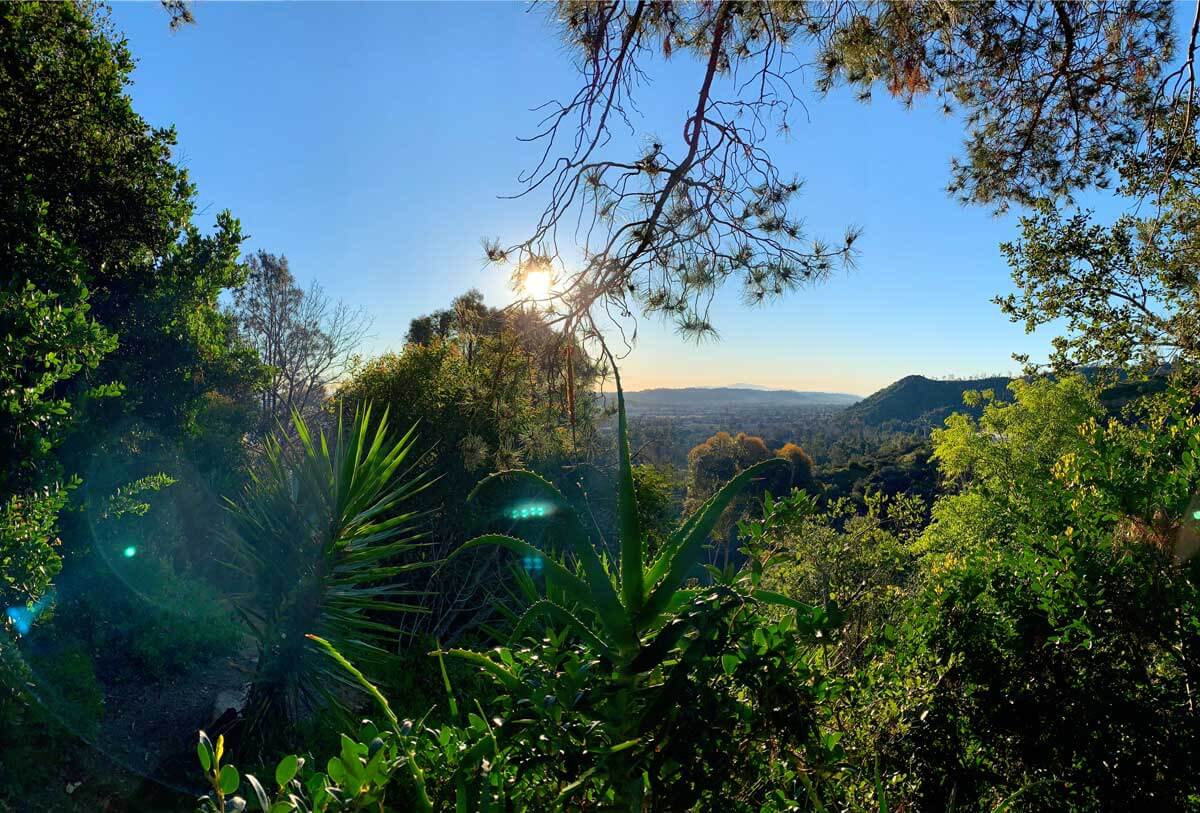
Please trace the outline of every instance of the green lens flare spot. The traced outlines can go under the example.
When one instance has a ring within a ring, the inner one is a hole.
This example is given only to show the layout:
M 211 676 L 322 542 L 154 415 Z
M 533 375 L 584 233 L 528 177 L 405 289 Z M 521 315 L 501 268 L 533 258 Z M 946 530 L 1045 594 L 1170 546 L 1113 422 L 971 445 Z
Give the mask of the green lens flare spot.
M 504 515 L 516 520 L 520 520 L 545 517 L 553 513 L 552 507 L 542 504 L 526 504 L 515 507 L 511 507 L 505 510 Z
M 1193 519 L 1200 521 L 1200 510 L 1197 510 L 1192 513 Z
M 132 558 L 137 554 L 137 549 L 134 545 L 129 545 L 123 549 L 122 553 L 125 558 Z

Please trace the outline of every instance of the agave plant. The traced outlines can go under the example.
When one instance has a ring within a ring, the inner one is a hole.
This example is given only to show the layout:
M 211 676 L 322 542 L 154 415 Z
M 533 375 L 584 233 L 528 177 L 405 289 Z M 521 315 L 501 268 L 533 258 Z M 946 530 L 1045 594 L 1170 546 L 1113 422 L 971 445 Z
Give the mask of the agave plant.
M 428 564 L 414 557 L 422 546 L 421 516 L 405 508 L 406 502 L 431 482 L 413 469 L 414 429 L 396 440 L 390 439 L 386 412 L 373 424 L 369 405 L 357 411 L 347 427 L 340 413 L 331 438 L 322 430 L 315 435 L 303 418 L 292 415 L 296 441 L 287 447 L 274 437 L 267 442 L 262 462 L 237 501 L 230 501 L 232 562 L 247 590 L 233 599 L 257 642 L 258 659 L 243 717 L 249 733 L 260 741 L 281 733 L 318 709 L 344 710 L 349 689 L 359 686 L 317 649 L 306 635 L 313 634 L 329 641 L 373 677 L 384 674 L 396 651 L 398 632 L 387 620 L 390 614 L 424 611 L 404 579 L 412 571 Z
M 536 726 L 544 708 L 559 702 L 573 703 L 585 721 L 576 728 L 592 739 L 576 750 L 603 763 L 586 768 L 581 779 L 600 776 L 606 801 L 640 811 L 646 786 L 653 783 L 646 768 L 654 763 L 664 743 L 652 741 L 671 714 L 697 699 L 685 696 L 696 671 L 708 668 L 712 687 L 724 680 L 728 689 L 741 662 L 737 642 L 753 637 L 760 656 L 773 646 L 762 629 L 745 627 L 747 617 L 766 628 L 771 622 L 753 611 L 753 605 L 767 603 L 786 606 L 811 623 L 812 608 L 757 587 L 757 579 L 749 574 L 727 574 L 708 586 L 695 582 L 702 554 L 723 511 L 752 481 L 787 463 L 773 459 L 748 468 L 723 487 L 660 543 L 657 555 L 648 555 L 648 539 L 639 524 L 623 397 L 618 376 L 618 543 L 615 559 L 593 542 L 579 516 L 554 485 L 528 471 L 501 472 L 482 481 L 471 497 L 499 488 L 502 495 L 537 493 L 538 505 L 531 510 L 541 532 L 526 539 L 492 533 L 468 541 L 459 552 L 488 545 L 507 549 L 545 575 L 545 588 L 518 619 L 511 637 L 513 647 L 484 652 L 456 649 L 446 652 L 477 664 L 502 686 L 514 716 L 498 728 L 518 751 L 521 726 Z M 567 719 L 554 710 L 551 722 L 534 741 L 569 731 Z M 793 643 L 788 656 L 777 660 L 795 679 L 798 647 Z M 517 649 L 524 634 L 545 621 L 532 648 Z M 790 618 L 774 632 L 793 637 L 798 625 Z M 561 642 L 575 640 L 572 651 L 561 657 Z M 547 759 L 562 761 L 565 751 L 552 749 Z M 529 593 L 532 581 L 523 575 L 524 592 Z M 572 781 L 563 793 L 572 793 L 580 784 Z M 601 744 L 592 734 L 605 728 Z M 571 691 L 556 691 L 569 683 Z

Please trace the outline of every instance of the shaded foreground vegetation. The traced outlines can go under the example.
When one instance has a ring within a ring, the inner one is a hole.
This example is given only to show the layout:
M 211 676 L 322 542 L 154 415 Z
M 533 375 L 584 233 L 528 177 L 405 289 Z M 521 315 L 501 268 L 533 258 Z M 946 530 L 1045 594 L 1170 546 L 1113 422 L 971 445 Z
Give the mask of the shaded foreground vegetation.
M 584 54 L 584 112 L 607 92 L 623 117 L 624 44 L 704 56 L 705 78 L 680 161 L 659 143 L 634 163 L 594 166 L 600 207 L 607 173 L 632 166 L 653 207 L 647 213 L 622 192 L 611 206 L 641 213 L 577 300 L 493 308 L 475 291 L 412 321 L 403 350 L 363 361 L 352 353 L 364 317 L 297 284 L 284 257 L 246 252 L 238 221 L 223 212 L 202 232 L 188 175 L 171 161 L 174 133 L 147 126 L 125 95 L 133 57 L 99 10 L 73 3 L 0 5 L 0 550 L 0 809 L 271 811 L 547 810 L 898 811 L 1200 810 L 1200 581 L 1200 370 L 1196 350 L 1196 151 L 1189 99 L 1150 93 L 1168 46 L 1169 7 L 1153 4 L 871 5 L 858 17 L 821 5 L 720 4 L 561 4 L 558 22 Z M 953 176 L 956 192 L 973 201 L 1034 205 L 1008 255 L 1021 292 L 1000 306 L 1031 327 L 1065 317 L 1071 334 L 1056 344 L 1053 369 L 981 387 L 909 378 L 846 411 L 751 425 L 696 424 L 688 441 L 631 419 L 592 304 L 637 304 L 704 334 L 708 317 L 685 304 L 737 271 L 758 300 L 820 276 L 852 247 L 795 252 L 787 201 L 796 192 L 759 153 L 760 134 L 728 120 L 709 92 L 714 76 L 808 35 L 822 58 L 821 84 L 885 85 L 908 100 L 935 88 L 966 106 L 971 148 Z M 1127 196 L 1154 195 L 1155 214 L 1106 227 L 1058 217 L 1055 200 L 1117 168 Z M 557 202 L 530 241 L 488 254 L 550 265 L 540 243 L 564 211 Z M 718 154 L 740 166 L 716 208 L 688 196 L 721 181 Z M 1049 91 L 1024 83 L 1031 63 L 1051 71 Z M 1149 148 L 1132 135 L 1146 120 L 1165 128 Z M 615 412 L 592 393 L 615 380 Z
M 489 533 L 459 548 L 499 547 L 512 553 L 517 604 L 495 631 L 498 647 L 437 649 L 431 657 L 463 660 L 486 678 L 467 693 L 447 680 L 441 707 L 402 721 L 376 686 L 321 640 L 317 643 L 375 698 L 374 723 L 345 738 L 333 758 L 294 780 L 289 756 L 276 769 L 286 780 L 260 789 L 265 809 L 359 809 L 385 799 L 399 809 L 592 809 L 888 809 L 903 803 L 922 809 L 1130 809 L 1151 799 L 1156 809 L 1191 809 L 1198 803 L 1193 755 L 1200 734 L 1192 704 L 1200 631 L 1195 567 L 1187 561 L 1199 540 L 1190 514 L 1200 452 L 1200 428 L 1191 387 L 1140 401 L 1125 421 L 1108 417 L 1086 378 L 1015 382 L 1012 401 L 986 404 L 979 419 L 956 415 L 932 439 L 942 474 L 961 486 L 935 503 L 928 523 L 918 497 L 872 498 L 863 514 L 845 501 L 821 506 L 802 489 L 781 500 L 766 495 L 755 518 L 740 522 L 744 567 L 713 567 L 697 582 L 690 577 L 713 530 L 739 490 L 787 464 L 779 458 L 749 467 L 659 538 L 642 528 L 627 443 L 620 442 L 617 542 L 609 557 L 559 491 L 535 474 L 508 471 L 484 480 L 477 493 L 538 500 L 547 508 L 521 524 L 519 536 Z M 217 769 L 211 743 L 203 739 L 201 762 L 210 766 L 216 810 L 238 786 L 232 768 Z

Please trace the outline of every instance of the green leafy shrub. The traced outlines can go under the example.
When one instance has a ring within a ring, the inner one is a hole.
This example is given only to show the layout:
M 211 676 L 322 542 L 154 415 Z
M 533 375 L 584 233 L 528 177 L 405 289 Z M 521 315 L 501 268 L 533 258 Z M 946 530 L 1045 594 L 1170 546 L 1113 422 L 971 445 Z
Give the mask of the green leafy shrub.
M 0 619 L 0 634 L 28 632 L 32 614 L 30 606 L 47 591 L 54 576 L 60 571 L 62 562 L 57 549 L 58 516 L 66 504 L 69 494 L 69 487 L 53 486 L 32 495 L 13 495 L 0 508 L 0 606 L 6 611 Z
M 32 654 L 23 654 L 8 638 L 0 638 L 0 741 L 6 744 L 0 766 L 0 809 L 23 809 L 30 799 L 38 798 L 48 786 L 59 786 L 71 747 L 81 739 L 96 743 L 105 715 L 104 695 L 87 652 L 73 642 L 55 641 Z
M 244 782 L 260 810 L 272 813 L 347 813 L 353 811 L 389 809 L 384 803 L 388 797 L 402 809 L 429 811 L 433 809 L 425 790 L 425 776 L 417 763 L 443 759 L 450 769 L 461 759 L 471 762 L 481 753 L 479 736 L 471 748 L 466 740 L 473 729 L 444 728 L 439 732 L 415 729 L 411 720 L 400 722 L 377 687 L 325 640 L 311 634 L 306 638 L 324 652 L 347 678 L 370 694 L 388 720 L 383 729 L 364 719 L 356 739 L 342 733 L 338 752 L 324 763 L 325 772 L 310 767 L 303 757 L 283 755 L 265 784 L 252 774 L 242 775 L 233 764 L 221 764 L 226 751 L 223 735 L 214 744 L 204 731 L 200 731 L 196 751 L 203 772 L 212 791 L 199 799 L 199 810 L 213 813 L 245 810 L 246 798 L 236 795 Z
M 953 442 L 954 455 L 938 454 L 973 477 L 962 494 L 950 498 L 949 511 L 936 512 L 939 542 L 927 557 L 925 578 L 896 632 L 893 659 L 879 659 L 863 714 L 879 714 L 874 727 L 895 732 L 879 738 L 881 756 L 919 809 L 990 810 L 1007 798 L 1023 810 L 1193 809 L 1200 776 L 1192 756 L 1200 743 L 1200 727 L 1191 706 L 1200 660 L 1200 599 L 1194 563 L 1182 558 L 1196 521 L 1187 514 L 1197 482 L 1200 425 L 1186 389 L 1176 388 L 1143 403 L 1131 422 L 1097 420 L 1080 379 L 1018 387 L 1015 405 L 986 407 L 978 429 L 962 424 L 939 437 L 939 444 Z M 1058 403 L 1063 396 L 1088 408 L 1071 411 Z
M 837 640 L 824 649 L 827 668 L 843 673 L 862 663 L 872 642 L 883 632 L 885 627 L 897 621 L 919 564 L 912 544 L 924 516 L 925 504 L 920 498 L 898 497 L 890 500 L 878 494 L 866 494 L 866 514 L 859 514 L 850 499 L 842 498 L 820 511 L 814 498 L 800 490 L 779 501 L 768 495 L 764 503 L 763 519 L 743 523 L 742 531 L 761 552 L 760 556 L 773 556 L 773 565 L 763 575 L 763 585 L 793 599 L 818 606 L 833 604 L 845 612 Z
M 1065 490 L 1052 478 L 1052 469 L 1062 456 L 1086 447 L 1078 429 L 1089 420 L 1101 420 L 1105 413 L 1094 388 L 1081 376 L 1013 382 L 1008 386 L 1014 398 L 1011 402 L 997 400 L 986 393 L 967 393 L 968 403 L 983 407 L 979 418 L 957 413 L 946 420 L 945 428 L 933 431 L 934 453 L 944 480 L 960 489 L 940 500 L 933 507 L 933 521 L 922 539 L 922 546 L 935 551 L 961 551 L 967 547 L 986 547 L 1011 538 L 1016 527 L 1040 517 L 1063 517 Z
M 65 480 L 54 454 L 80 407 L 87 399 L 113 393 L 113 388 L 97 387 L 77 393 L 75 400 L 62 396 L 69 383 L 75 385 L 117 346 L 116 338 L 91 317 L 90 293 L 82 280 L 79 253 L 63 243 L 46 225 L 46 207 L 16 196 L 13 227 L 0 237 L 0 262 L 5 268 L 5 280 L 0 285 L 0 609 L 19 608 L 25 603 L 39 599 L 61 567 L 57 520 L 78 480 Z M 5 615 L 0 626 L 28 630 Z M 45 275 L 52 276 L 53 288 L 45 286 Z
M 176 487 L 176 479 L 160 472 L 123 483 L 104 498 L 91 498 L 95 504 L 72 517 L 77 525 L 88 519 L 88 545 L 76 545 L 66 553 L 67 566 L 52 603 L 44 603 L 46 634 L 60 642 L 74 642 L 92 652 L 96 671 L 106 683 L 131 681 L 154 682 L 183 672 L 223 652 L 238 651 L 246 631 L 235 615 L 231 604 L 202 571 L 189 562 L 199 541 L 177 525 L 180 518 L 173 501 L 184 487 Z
M 32 654 L 28 659 L 34 675 L 53 676 L 52 681 L 36 680 L 35 700 L 47 714 L 57 722 L 64 724 L 76 735 L 90 742 L 96 740 L 104 714 L 104 691 L 97 680 L 90 654 L 77 644 L 67 643 L 49 651 Z
M 167 565 L 159 563 L 150 566 L 163 569 L 156 591 L 157 610 L 142 611 L 145 618 L 129 631 L 128 646 L 118 648 L 131 658 L 147 677 L 156 678 L 178 673 L 219 654 L 235 652 L 240 648 L 246 628 L 235 615 L 232 607 L 218 592 L 200 580 L 174 574 Z
M 1110 537 L 1064 535 L 976 554 L 940 565 L 912 608 L 900 647 L 938 672 L 932 696 L 901 746 L 904 772 L 914 780 L 914 795 L 922 809 L 941 809 L 955 802 L 961 809 L 990 810 L 1006 795 L 1021 792 L 1022 810 L 1134 809 L 1152 798 L 1159 810 L 1183 809 L 1200 779 L 1193 757 L 1200 744 L 1200 731 L 1190 707 L 1200 651 L 1200 593 L 1191 579 L 1160 552 L 1146 546 L 1115 550 Z

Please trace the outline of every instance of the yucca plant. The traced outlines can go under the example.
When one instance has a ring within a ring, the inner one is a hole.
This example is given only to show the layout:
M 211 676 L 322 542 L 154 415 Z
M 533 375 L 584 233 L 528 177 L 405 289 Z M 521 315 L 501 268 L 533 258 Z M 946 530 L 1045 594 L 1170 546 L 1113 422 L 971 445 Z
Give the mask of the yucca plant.
M 431 482 L 414 468 L 415 427 L 398 439 L 390 438 L 386 411 L 373 425 L 370 406 L 364 406 L 347 427 L 339 413 L 331 438 L 322 429 L 315 433 L 300 415 L 292 415 L 295 441 L 285 447 L 276 437 L 268 440 L 261 463 L 237 501 L 227 501 L 232 519 L 231 562 L 247 590 L 233 599 L 258 644 L 258 660 L 242 719 L 252 739 L 262 742 L 285 731 L 318 710 L 344 711 L 348 693 L 359 686 L 304 637 L 311 633 L 329 641 L 368 674 L 378 677 L 394 662 L 398 632 L 387 619 L 391 614 L 424 611 L 404 577 L 428 564 L 416 557 L 422 547 L 421 515 L 406 509 L 406 502 Z
M 722 513 L 741 491 L 785 461 L 770 460 L 743 471 L 706 502 L 660 544 L 657 555 L 648 556 L 648 539 L 639 525 L 623 395 L 618 376 L 618 541 L 615 558 L 593 542 L 576 511 L 553 485 L 529 471 L 502 472 L 485 479 L 472 494 L 473 499 L 498 488 L 501 496 L 537 494 L 537 509 L 516 509 L 522 519 L 532 514 L 530 539 L 491 533 L 467 542 L 459 552 L 487 545 L 508 549 L 545 576 L 545 589 L 520 616 L 511 635 L 512 645 L 487 653 L 458 649 L 447 652 L 477 664 L 503 688 L 508 716 L 499 727 L 500 741 L 510 743 L 509 757 L 552 770 L 572 761 L 571 748 L 593 764 L 579 764 L 579 780 L 566 784 L 561 802 L 587 784 L 594 801 L 640 811 L 647 787 L 654 791 L 655 775 L 683 776 L 692 768 L 668 763 L 669 739 L 719 737 L 721 732 L 670 731 L 679 721 L 695 724 L 689 704 L 699 709 L 703 701 L 690 693 L 710 691 L 711 706 L 737 727 L 758 713 L 741 711 L 741 696 L 776 694 L 772 708 L 795 712 L 789 724 L 804 728 L 801 740 L 812 735 L 812 715 L 801 708 L 811 672 L 795 633 L 823 624 L 814 609 L 757 587 L 759 570 L 713 575 L 714 581 L 706 585 L 696 581 L 702 554 Z M 755 609 L 767 602 L 797 611 L 780 625 Z M 576 737 L 570 746 L 539 741 Z M 525 647 L 521 640 L 532 630 L 535 643 Z M 537 730 L 530 740 L 521 729 Z M 769 687 L 759 673 L 772 675 Z

